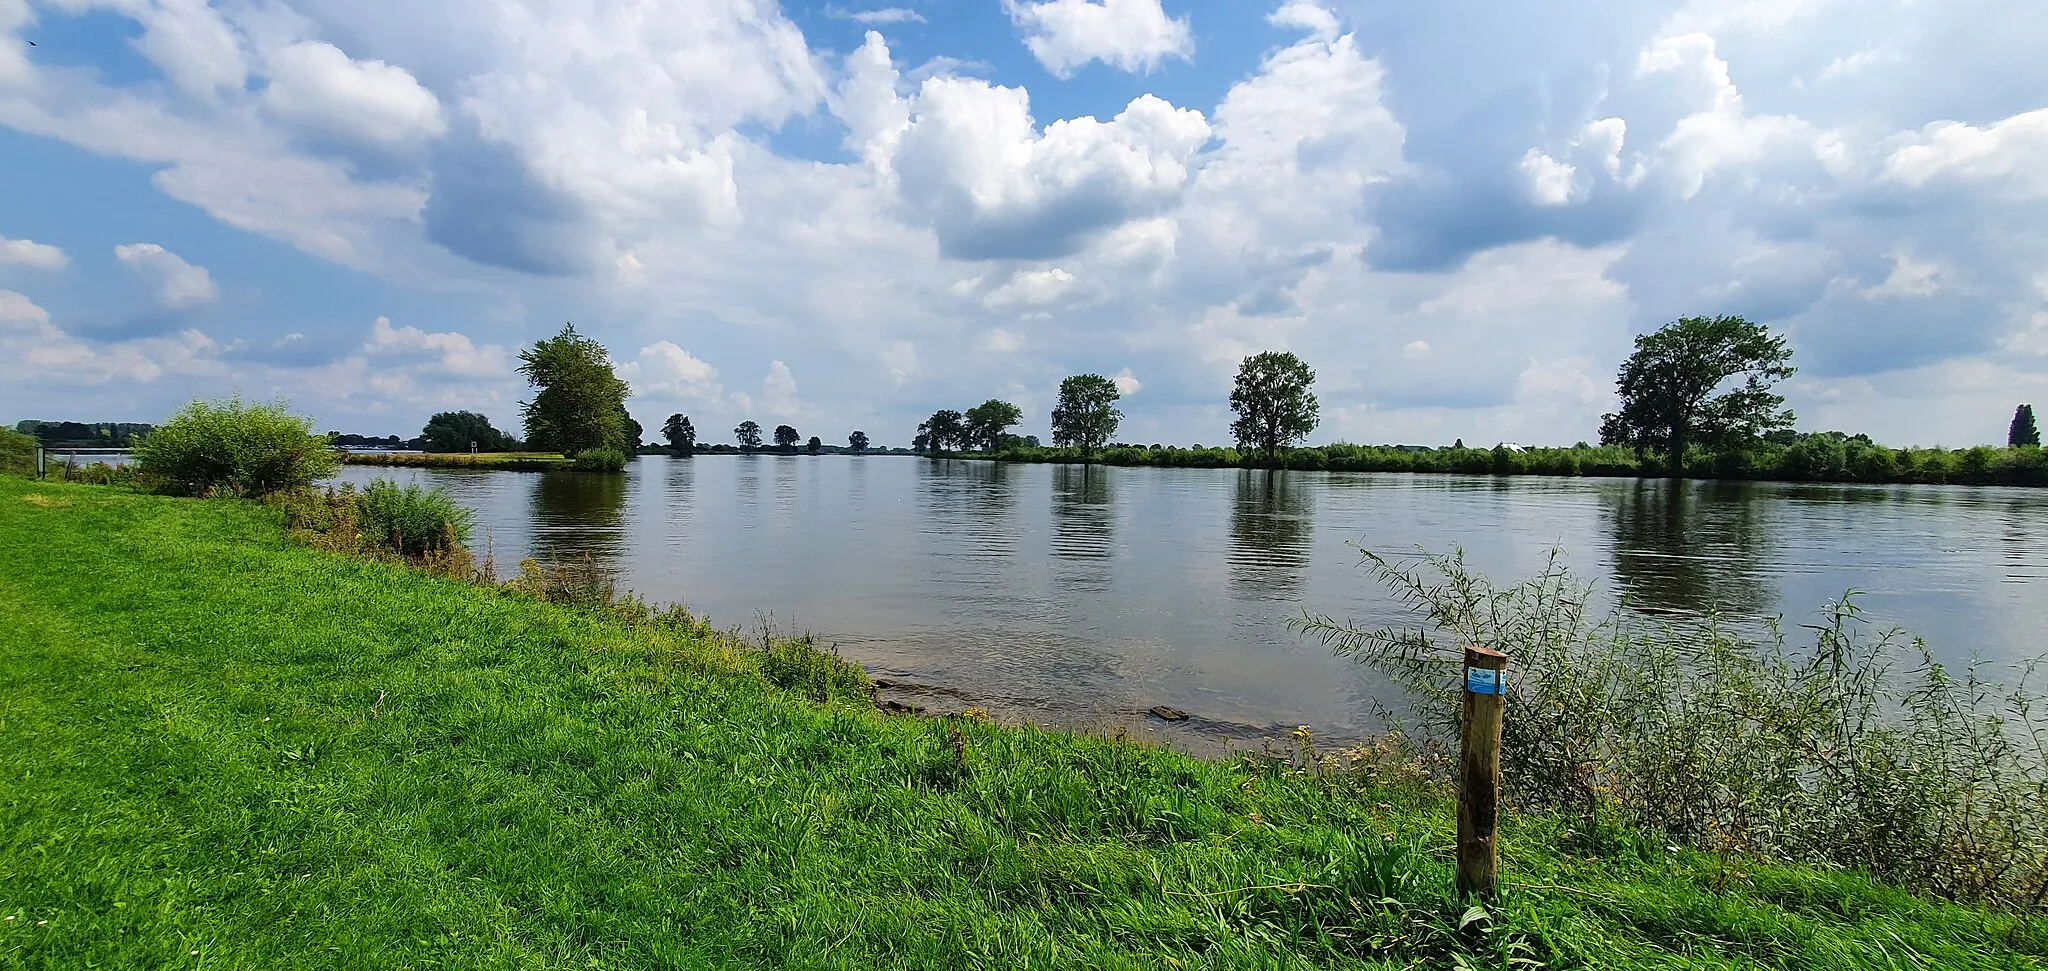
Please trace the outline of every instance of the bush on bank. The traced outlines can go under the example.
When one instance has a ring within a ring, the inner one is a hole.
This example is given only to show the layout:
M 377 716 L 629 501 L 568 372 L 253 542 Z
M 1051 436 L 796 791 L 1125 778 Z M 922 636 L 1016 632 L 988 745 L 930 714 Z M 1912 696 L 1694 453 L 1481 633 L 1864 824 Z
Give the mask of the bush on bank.
M 0 474 L 10 475 L 33 476 L 35 472 L 35 450 L 38 444 L 35 438 L 7 428 L 0 428 Z
M 233 396 L 220 402 L 194 401 L 134 444 L 134 456 L 138 472 L 151 478 L 165 491 L 180 495 L 230 495 L 254 497 L 305 487 L 336 472 L 340 456 L 323 435 L 313 433 L 313 419 L 292 414 L 285 403 L 249 404 Z

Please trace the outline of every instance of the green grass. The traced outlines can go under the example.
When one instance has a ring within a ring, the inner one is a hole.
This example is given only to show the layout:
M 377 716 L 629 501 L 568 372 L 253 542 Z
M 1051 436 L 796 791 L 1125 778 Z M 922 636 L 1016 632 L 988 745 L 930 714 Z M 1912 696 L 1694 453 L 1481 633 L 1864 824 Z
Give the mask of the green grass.
M 1553 967 L 2038 968 L 2048 964 L 2048 921 L 1915 898 L 1848 873 L 1676 852 L 1624 835 L 1575 836 L 1546 818 L 1509 818 L 1502 833 L 1508 889 L 1490 926 L 1466 925 L 1449 892 L 1450 805 L 1430 790 L 1196 760 L 1111 740 L 975 723 L 886 718 L 857 703 L 820 703 L 769 683 L 774 664 L 714 634 L 626 625 L 519 595 L 293 545 L 271 511 L 247 502 L 159 499 L 106 488 L 0 481 L 0 919 L 0 968 L 841 967 L 845 968 L 1300 967 Z
M 344 453 L 343 464 L 400 467 L 470 468 L 516 471 L 547 471 L 570 468 L 574 461 L 558 453 L 532 452 L 510 452 L 506 453 Z

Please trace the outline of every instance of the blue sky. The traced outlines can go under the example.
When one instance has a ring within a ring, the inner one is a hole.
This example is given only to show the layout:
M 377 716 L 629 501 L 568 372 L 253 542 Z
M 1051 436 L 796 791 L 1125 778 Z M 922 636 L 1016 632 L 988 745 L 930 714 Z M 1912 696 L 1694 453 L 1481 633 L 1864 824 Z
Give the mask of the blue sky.
M 855 428 L 897 445 L 929 411 L 1004 396 L 1042 433 L 1057 381 L 1082 370 L 1119 378 L 1129 441 L 1223 440 L 1229 381 L 1241 356 L 1271 347 L 1295 350 L 1316 366 L 1325 412 L 1317 440 L 1569 442 L 1593 437 L 1632 335 L 1685 314 L 1743 313 L 1789 334 L 1802 372 L 1785 388 L 1805 428 L 1865 431 L 1891 442 L 1952 445 L 1998 440 L 2015 403 L 2048 401 L 2048 36 L 2048 7 L 1981 0 L 1667 0 L 1663 2 L 1014 0 L 778 4 L 761 0 L 448 0 L 0 0 L 0 352 L 14 361 L 0 387 L 0 418 L 154 420 L 194 396 L 285 397 L 325 428 L 411 435 L 432 411 L 468 407 L 516 429 L 516 349 L 570 321 L 611 348 L 648 427 L 679 410 L 710 430 L 752 419 L 838 440 Z

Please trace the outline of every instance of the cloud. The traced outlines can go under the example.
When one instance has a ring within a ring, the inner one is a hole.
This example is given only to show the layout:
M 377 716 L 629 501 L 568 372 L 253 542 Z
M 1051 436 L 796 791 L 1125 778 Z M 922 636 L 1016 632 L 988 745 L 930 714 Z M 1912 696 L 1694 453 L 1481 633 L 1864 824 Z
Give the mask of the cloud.
M 1431 346 L 1424 340 L 1413 340 L 1402 346 L 1401 353 L 1402 358 L 1408 360 L 1421 360 L 1429 357 L 1431 353 Z
M 62 249 L 54 245 L 39 243 L 31 240 L 0 237 L 0 265 L 16 265 L 50 271 L 63 270 L 69 263 L 68 257 Z
M 1063 268 L 1054 267 L 1045 270 L 1031 271 L 1019 271 L 1006 283 L 985 295 L 981 301 L 983 306 L 993 309 L 1018 306 L 1034 307 L 1053 303 L 1070 290 L 1074 282 L 1074 276 Z
M 219 344 L 198 330 L 188 329 L 172 336 L 113 342 L 89 342 L 75 337 L 54 324 L 49 313 L 20 293 L 0 289 L 0 354 L 18 367 L 12 387 L 37 394 L 38 400 L 47 400 L 50 394 L 83 386 L 99 389 L 111 385 L 126 387 L 150 384 L 167 375 L 195 377 L 217 376 L 222 370 L 217 360 Z
M 377 143 L 399 143 L 434 137 L 446 131 L 446 122 L 438 99 L 405 70 L 379 60 L 357 61 L 328 43 L 305 41 L 286 46 L 266 56 L 270 81 L 263 94 L 264 104 L 275 114 L 309 130 Z
M 1914 260 L 1909 253 L 1900 251 L 1892 253 L 1893 269 L 1881 284 L 1865 292 L 1872 299 L 1894 299 L 1932 296 L 1941 289 L 1946 275 L 1942 267 L 1933 262 Z
M 1024 32 L 1025 43 L 1040 63 L 1053 75 L 1064 78 L 1094 60 L 1128 72 L 1151 72 L 1167 57 L 1192 58 L 1194 43 L 1188 20 L 1167 17 L 1159 0 L 1003 0 L 1012 21 Z
M 1140 96 L 1107 123 L 1088 116 L 1036 126 L 1025 90 L 968 78 L 928 77 L 907 104 L 886 90 L 894 75 L 878 38 L 871 34 L 860 69 L 838 102 L 851 130 L 865 133 L 864 153 L 894 185 L 905 216 L 933 226 L 942 254 L 956 259 L 1047 259 L 1072 254 L 1098 234 L 1132 220 L 1149 217 L 1175 203 L 1188 180 L 1193 157 L 1212 133 L 1200 112 L 1179 108 L 1151 95 Z
M 1850 78 L 1876 67 L 1900 64 L 1904 59 L 1902 53 L 1883 45 L 1844 56 L 1835 57 L 1819 74 L 1819 80 L 1825 82 Z
M 1001 328 L 991 328 L 983 337 L 980 346 L 985 350 L 1005 354 L 1013 354 L 1024 348 L 1024 335 Z
M 1781 115 L 1753 116 L 1747 112 L 1743 96 L 1731 80 L 1728 63 L 1718 56 L 1716 39 L 1704 32 L 1659 38 L 1639 56 L 1637 76 L 1668 74 L 1682 76 L 1704 90 L 1706 107 L 1682 118 L 1660 148 L 1685 199 L 1698 195 L 1707 176 L 1720 169 L 1757 162 L 1772 146 L 1812 140 L 1811 125 L 1798 118 Z
M 916 375 L 919 369 L 919 361 L 915 346 L 910 341 L 891 341 L 879 355 L 892 380 L 899 385 Z
M 212 302 L 218 298 L 218 287 L 206 269 L 189 263 L 156 243 L 134 243 L 115 247 L 114 252 L 117 259 L 156 283 L 158 300 L 167 307 L 177 308 Z
M 715 405 L 721 402 L 723 392 L 717 369 L 671 341 L 663 340 L 641 348 L 636 359 L 618 366 L 617 371 L 620 377 L 628 382 L 636 396 L 666 400 L 679 399 L 706 405 Z
M 470 377 L 509 378 L 512 373 L 511 355 L 505 348 L 493 345 L 477 345 L 466 335 L 454 332 L 429 333 L 410 326 L 395 329 L 387 317 L 379 317 L 373 322 L 372 333 L 361 349 L 365 354 L 375 357 L 423 352 L 437 361 L 448 374 Z
M 827 7 L 827 15 L 837 19 L 844 19 L 864 24 L 926 23 L 925 17 L 912 8 L 897 7 L 857 10 L 848 10 L 836 7 Z
M 1574 166 L 1556 160 L 1536 149 L 1531 148 L 1521 161 L 1520 168 L 1528 180 L 1528 190 L 1533 201 L 1542 206 L 1561 206 L 1569 203 L 1573 195 L 1576 170 Z
M 2048 196 L 2048 133 L 2048 107 L 2012 116 L 1982 128 L 1955 121 L 1936 121 L 1906 139 L 1884 162 L 1886 177 L 1914 188 L 1941 181 L 1999 183 L 2025 198 Z
M 1143 383 L 1138 380 L 1130 367 L 1125 367 L 1112 377 L 1112 381 L 1120 394 L 1126 397 L 1137 394 L 1143 387 Z

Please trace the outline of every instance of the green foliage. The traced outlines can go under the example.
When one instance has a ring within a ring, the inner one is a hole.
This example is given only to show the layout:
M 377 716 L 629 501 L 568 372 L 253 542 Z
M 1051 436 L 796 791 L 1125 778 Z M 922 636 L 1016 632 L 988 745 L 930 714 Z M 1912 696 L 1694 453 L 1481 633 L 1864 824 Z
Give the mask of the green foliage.
M 16 423 L 14 431 L 30 436 L 46 445 L 62 445 L 84 447 L 119 448 L 130 447 L 135 440 L 152 431 L 154 426 L 147 423 L 121 422 L 94 422 L 56 421 L 25 419 Z
M 865 432 L 857 430 L 851 433 L 848 440 L 850 449 L 857 453 L 866 451 L 870 446 L 870 440 Z
M 573 460 L 557 453 L 482 453 L 473 455 L 465 453 L 345 453 L 342 457 L 343 464 L 383 467 L 410 467 L 487 469 L 511 471 L 549 471 L 573 466 Z
M 679 413 L 670 415 L 662 427 L 663 438 L 668 441 L 674 454 L 687 456 L 694 453 L 697 434 L 693 424 L 688 416 Z
M 35 459 L 38 442 L 33 436 L 7 429 L 0 429 L 0 475 L 13 475 L 33 477 L 36 471 Z
M 2009 426 L 2007 445 L 2014 448 L 2031 446 L 2036 448 L 2042 444 L 2040 431 L 2031 404 L 2020 404 Z
M 361 491 L 359 500 L 361 528 L 369 537 L 404 555 L 415 556 L 461 549 L 468 542 L 473 522 L 473 512 L 458 504 L 440 488 L 424 489 L 417 485 L 400 486 L 389 480 L 377 479 Z
M 782 424 L 776 427 L 773 434 L 775 443 L 777 447 L 786 451 L 793 451 L 801 439 L 798 431 L 792 425 Z
M 1094 452 L 1114 436 L 1123 416 L 1114 405 L 1121 395 L 1111 379 L 1098 374 L 1081 374 L 1064 379 L 1059 389 L 1057 402 L 1050 417 L 1055 445 L 1077 447 L 1083 462 L 1091 461 Z
M 740 446 L 747 449 L 758 448 L 762 442 L 760 425 L 752 420 L 745 420 L 738 424 L 733 431 Z
M 238 397 L 216 402 L 194 401 L 134 445 L 137 469 L 160 482 L 167 491 L 183 495 L 226 494 L 251 496 L 304 487 L 335 472 L 340 457 L 323 436 L 312 433 L 312 419 L 291 414 L 287 403 L 246 404 Z
M 531 386 L 540 389 L 532 400 L 522 405 L 528 447 L 572 456 L 589 449 L 604 447 L 622 448 L 629 444 L 629 435 L 637 439 L 637 426 L 630 426 L 623 404 L 631 389 L 615 375 L 605 347 L 579 334 L 568 323 L 554 338 L 539 341 L 521 353 L 520 373 L 526 376 Z
M 643 446 L 644 427 L 621 408 L 621 432 L 618 447 L 629 454 L 637 454 L 639 449 Z
M 518 450 L 521 444 L 510 435 L 493 427 L 486 416 L 466 411 L 437 413 L 428 420 L 422 431 L 423 451 L 448 453 L 469 452 L 473 443 L 479 452 L 505 452 Z
M 1000 451 L 1008 429 L 1022 422 L 1022 411 L 1015 405 L 1005 401 L 991 399 L 965 411 L 961 440 L 963 448 L 978 449 L 994 454 Z
M 1740 446 L 1774 430 L 1790 427 L 1794 417 L 1771 388 L 1796 370 L 1789 364 L 1792 354 L 1784 338 L 1740 317 L 1685 317 L 1651 334 L 1636 336 L 1635 350 L 1621 368 L 1617 386 L 1622 402 L 1621 411 L 1603 416 L 1601 444 L 1623 445 L 1642 453 L 1660 453 L 1672 474 L 1679 474 L 1691 445 L 1718 447 Z
M 913 442 L 913 451 L 935 453 L 941 453 L 969 447 L 965 419 L 961 412 L 942 408 L 918 426 Z
M 580 472 L 609 473 L 618 473 L 623 471 L 629 458 L 628 453 L 616 448 L 609 447 L 589 448 L 573 456 L 573 470 Z
M 1291 353 L 1267 351 L 1243 359 L 1230 400 L 1230 407 L 1237 416 L 1230 427 L 1240 449 L 1262 451 L 1269 466 L 1276 463 L 1278 450 L 1306 436 L 1318 425 L 1319 402 L 1310 389 L 1316 377 L 1307 364 Z
M 1367 551 L 1366 559 L 1395 598 L 1424 620 L 1423 627 L 1362 629 L 1324 617 L 1307 617 L 1297 625 L 1392 677 L 1414 697 L 1428 738 L 1457 744 L 1463 648 L 1480 644 L 1509 654 L 1508 717 L 1501 752 L 1506 799 L 1517 807 L 1566 815 L 1589 832 L 1615 826 L 1651 832 L 1698 849 L 1859 868 L 1926 892 L 2039 908 L 2048 897 L 2048 712 L 2024 680 L 2010 689 L 1985 678 L 1976 667 L 1957 672 L 1936 661 L 1919 640 L 1871 630 L 1849 596 L 1822 609 L 1810 648 L 1791 646 L 1775 623 L 1759 637 L 1723 627 L 1717 617 L 1672 624 L 1621 610 L 1600 618 L 1587 612 L 1592 590 L 1574 579 L 1555 556 L 1540 575 L 1504 589 L 1468 572 L 1459 553 L 1396 563 Z
M 814 455 L 819 454 L 823 447 L 822 440 L 816 436 L 812 436 L 808 441 L 806 445 L 807 451 Z

